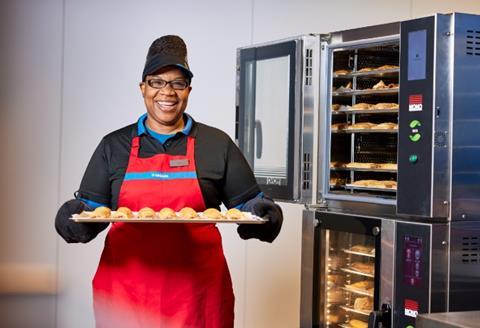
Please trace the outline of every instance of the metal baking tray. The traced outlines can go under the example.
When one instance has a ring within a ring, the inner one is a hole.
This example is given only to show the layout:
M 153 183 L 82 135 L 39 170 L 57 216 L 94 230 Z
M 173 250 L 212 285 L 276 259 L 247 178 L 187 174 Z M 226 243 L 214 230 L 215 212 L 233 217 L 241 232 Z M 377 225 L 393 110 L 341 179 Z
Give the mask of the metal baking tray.
M 356 171 L 375 172 L 381 172 L 394 173 L 398 171 L 394 169 L 370 168 L 367 168 L 343 167 L 337 167 L 333 168 L 330 168 L 330 170 L 335 171 Z
M 342 96 L 361 95 L 382 94 L 393 94 L 398 93 L 399 89 L 398 86 L 397 88 L 393 88 L 375 89 L 368 89 L 356 90 L 334 91 L 332 92 L 332 96 Z
M 367 277 L 374 278 L 374 274 L 365 273 L 363 272 L 348 268 L 341 268 L 341 270 L 345 272 Z
M 375 129 L 371 128 L 373 129 L 346 129 L 336 130 L 332 130 L 332 133 L 398 133 L 398 129 Z
M 374 253 L 372 254 L 360 252 L 354 251 L 347 249 L 343 249 L 343 252 L 350 254 L 356 255 L 369 257 L 374 258 L 375 258 L 375 254 Z
M 373 297 L 374 295 L 366 290 L 352 287 L 347 287 L 347 285 L 344 285 L 346 286 L 341 288 L 344 290 L 353 293 L 366 296 Z
M 364 315 L 369 316 L 371 311 L 363 310 L 358 310 L 351 307 L 341 305 L 340 307 L 349 312 L 352 312 Z
M 399 68 L 393 68 L 395 69 L 379 70 L 374 70 L 363 72 L 353 72 L 346 74 L 337 74 L 333 73 L 333 78 L 351 78 L 355 76 L 358 77 L 394 77 L 398 76 L 399 70 Z
M 346 184 L 345 187 L 345 188 L 355 190 L 368 191 L 372 191 L 391 192 L 395 192 L 398 190 L 395 188 L 386 188 L 370 187 L 358 186 L 350 184 Z
M 178 216 L 173 218 L 161 219 L 157 217 L 149 218 L 138 218 L 138 212 L 133 212 L 134 218 L 94 218 L 82 216 L 79 214 L 75 214 L 70 218 L 76 222 L 109 222 L 146 223 L 226 223 L 249 224 L 263 224 L 268 221 L 260 217 L 254 215 L 249 212 L 242 212 L 244 217 L 244 218 L 236 220 L 234 219 L 227 219 L 226 217 L 219 219 L 211 219 L 204 216 L 202 212 L 198 212 L 198 217 L 194 218 L 182 218 Z
M 385 114 L 398 113 L 398 108 L 396 109 L 389 109 L 383 108 L 385 109 L 340 109 L 336 111 L 331 110 L 333 115 L 346 114 Z
M 398 68 L 394 68 L 392 69 L 378 70 L 374 70 L 363 72 L 353 72 L 352 71 L 351 76 L 364 77 L 394 77 L 398 76 L 400 69 Z

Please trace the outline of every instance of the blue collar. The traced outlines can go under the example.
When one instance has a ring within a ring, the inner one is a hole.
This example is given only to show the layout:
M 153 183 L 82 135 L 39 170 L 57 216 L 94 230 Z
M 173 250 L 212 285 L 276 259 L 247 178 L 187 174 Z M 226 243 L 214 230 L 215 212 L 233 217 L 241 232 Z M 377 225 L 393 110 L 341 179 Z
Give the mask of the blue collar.
M 145 124 L 145 121 L 147 117 L 147 113 L 145 113 L 138 119 L 137 126 L 138 136 L 140 136 L 144 134 L 148 134 L 148 129 Z M 182 133 L 186 135 L 189 135 L 191 131 L 193 123 L 193 119 L 188 114 L 184 113 L 183 115 L 187 118 L 186 123 L 183 129 L 180 133 Z

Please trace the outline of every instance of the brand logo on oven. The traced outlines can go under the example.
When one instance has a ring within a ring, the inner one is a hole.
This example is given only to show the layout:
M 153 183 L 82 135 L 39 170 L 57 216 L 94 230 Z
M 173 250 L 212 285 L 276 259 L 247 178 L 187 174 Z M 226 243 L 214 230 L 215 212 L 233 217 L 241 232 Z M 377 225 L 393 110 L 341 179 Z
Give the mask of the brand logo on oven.
M 409 98 L 409 111 L 422 111 L 423 105 L 423 95 L 421 94 L 418 94 L 414 95 L 410 95 Z
M 418 314 L 418 310 L 419 306 L 417 301 L 406 299 L 405 298 L 404 305 L 404 312 L 405 316 L 413 317 L 416 318 Z

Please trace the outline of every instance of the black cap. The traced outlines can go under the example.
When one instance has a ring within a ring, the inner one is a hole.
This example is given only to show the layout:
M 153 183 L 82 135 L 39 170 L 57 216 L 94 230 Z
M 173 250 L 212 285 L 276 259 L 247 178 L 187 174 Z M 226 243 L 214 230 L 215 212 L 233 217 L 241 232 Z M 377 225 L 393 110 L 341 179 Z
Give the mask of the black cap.
M 147 75 L 153 74 L 163 67 L 170 66 L 176 66 L 180 68 L 189 80 L 193 77 L 193 73 L 190 70 L 187 58 L 187 48 L 183 40 L 179 36 L 173 35 L 166 35 L 155 40 L 150 47 L 147 55 L 144 69 L 142 75 L 142 81 L 144 81 Z

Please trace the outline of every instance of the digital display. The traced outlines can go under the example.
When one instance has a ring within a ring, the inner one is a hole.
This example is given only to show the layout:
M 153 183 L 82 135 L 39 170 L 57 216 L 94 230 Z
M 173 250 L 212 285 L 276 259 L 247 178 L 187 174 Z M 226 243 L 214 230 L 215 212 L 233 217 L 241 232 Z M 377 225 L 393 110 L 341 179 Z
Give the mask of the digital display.
M 420 30 L 408 33 L 408 81 L 417 80 L 421 80 L 426 78 L 426 64 L 427 32 L 424 28 L 423 30 Z
M 404 238 L 404 283 L 410 286 L 417 287 L 421 285 L 422 280 L 421 269 L 421 265 L 423 254 L 423 245 L 422 238 L 418 237 L 410 236 L 406 235 Z

